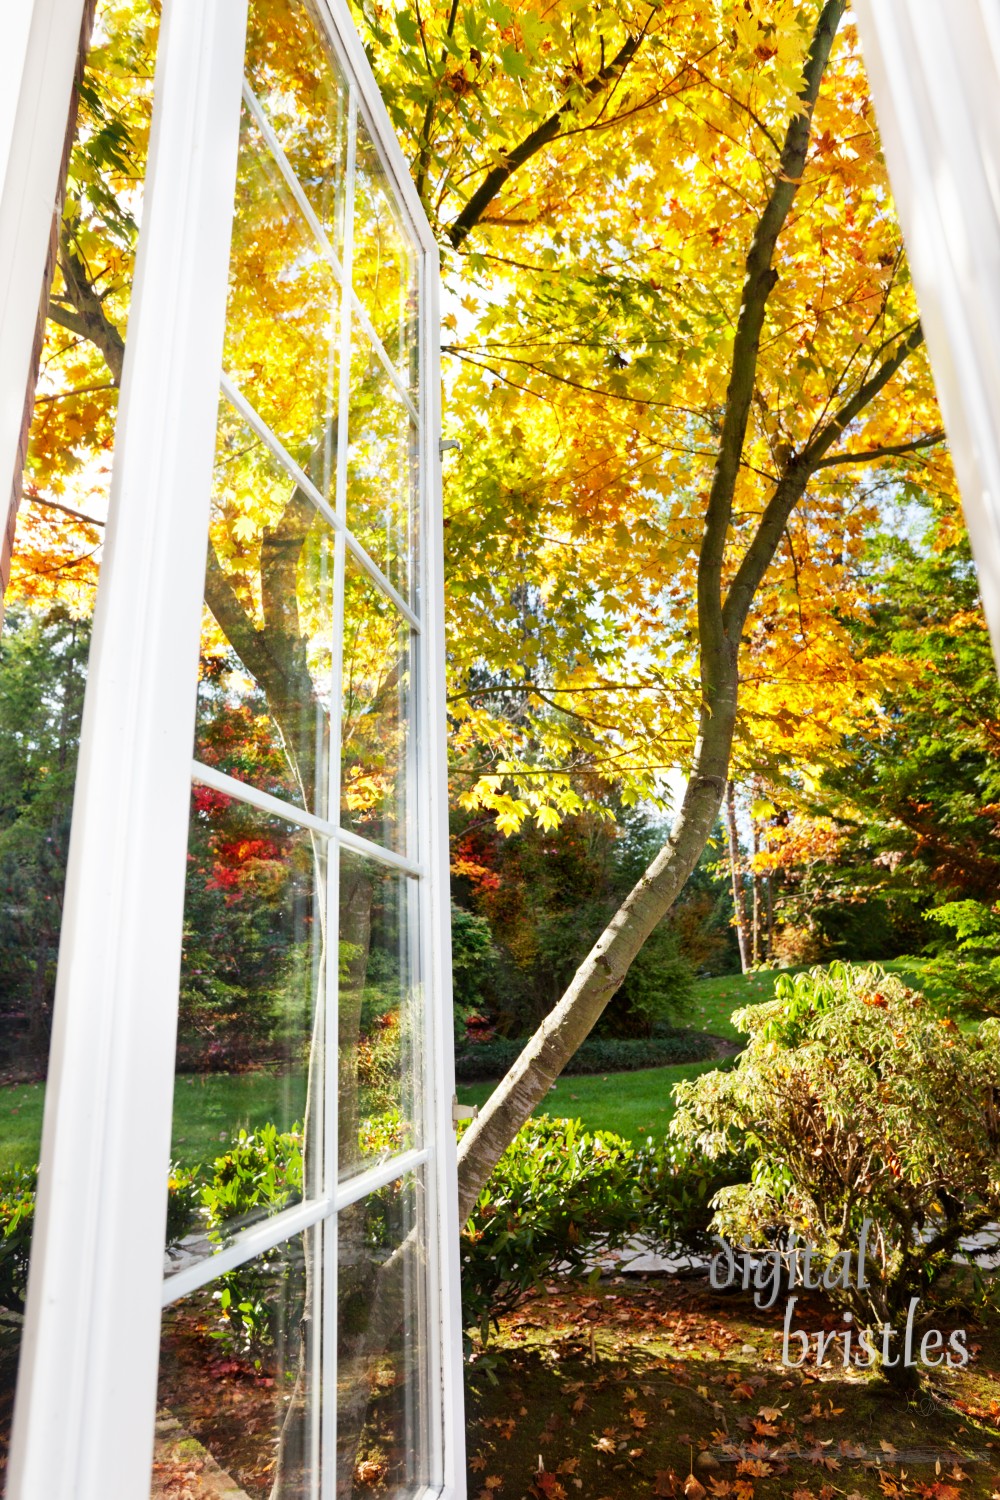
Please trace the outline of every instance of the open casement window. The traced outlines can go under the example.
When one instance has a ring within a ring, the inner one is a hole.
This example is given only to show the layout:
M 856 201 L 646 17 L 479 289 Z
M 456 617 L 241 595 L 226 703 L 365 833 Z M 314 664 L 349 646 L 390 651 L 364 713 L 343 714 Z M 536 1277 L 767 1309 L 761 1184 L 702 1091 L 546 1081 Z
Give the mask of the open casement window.
M 149 1494 L 156 1418 L 156 1474 L 163 1485 L 188 1436 L 190 1413 L 224 1400 L 225 1359 L 244 1364 L 258 1397 L 245 1414 L 239 1489 L 284 1500 L 357 1495 L 464 1494 L 446 846 L 436 250 L 346 9 L 312 0 L 166 0 L 157 63 L 154 120 L 75 805 L 37 1215 L 8 1490 L 18 1500 L 138 1500 Z M 268 1117 L 247 1122 L 242 1099 L 212 1116 L 222 1151 L 198 1200 L 184 1205 L 168 1163 L 184 1151 L 190 1100 L 211 1062 L 230 999 L 255 973 L 265 980 L 228 1043 L 257 1064 L 256 1027 L 268 1033 Z

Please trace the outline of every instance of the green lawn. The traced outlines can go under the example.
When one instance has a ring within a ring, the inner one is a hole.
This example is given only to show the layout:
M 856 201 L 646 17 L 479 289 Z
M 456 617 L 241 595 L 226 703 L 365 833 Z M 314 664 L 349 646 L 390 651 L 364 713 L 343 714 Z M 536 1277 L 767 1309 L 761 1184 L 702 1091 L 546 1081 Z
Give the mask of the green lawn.
M 37 1161 L 41 1131 L 44 1088 L 42 1084 L 6 1086 L 0 1090 L 0 1170 L 16 1165 L 32 1165 Z
M 672 1088 L 676 1082 L 697 1076 L 721 1064 L 710 1061 L 601 1076 L 572 1076 L 559 1079 L 541 1108 L 555 1118 L 580 1118 L 586 1127 L 610 1129 L 633 1141 L 664 1132 L 674 1112 Z M 690 1026 L 739 1043 L 744 1037 L 731 1023 L 731 1014 L 742 1007 L 771 1000 L 779 973 L 802 973 L 801 969 L 766 971 L 745 975 L 734 974 L 697 981 L 692 1010 L 685 1020 Z M 920 987 L 923 959 L 901 958 L 882 965 L 915 987 Z M 459 1103 L 482 1105 L 493 1090 L 493 1083 L 459 1084 Z
M 706 1061 L 607 1075 L 576 1075 L 560 1078 L 550 1091 L 542 1108 L 555 1118 L 578 1118 L 590 1129 L 606 1128 L 636 1142 L 648 1135 L 663 1134 L 674 1112 L 673 1085 L 721 1065 L 715 1061 Z M 696 983 L 693 1008 L 686 1020 L 688 1025 L 738 1043 L 742 1035 L 731 1025 L 730 1016 L 736 1009 L 773 998 L 775 972 L 744 975 L 737 974 L 703 980 Z M 460 1103 L 482 1105 L 493 1091 L 493 1083 L 459 1084 L 458 1095 Z
M 578 1118 L 590 1129 L 609 1129 L 633 1141 L 663 1134 L 674 1112 L 672 1085 L 682 1080 L 696 1077 L 720 1065 L 712 1060 L 608 1075 L 576 1075 L 560 1078 L 550 1091 L 541 1110 L 556 1118 Z M 493 1083 L 459 1084 L 458 1095 L 460 1103 L 482 1105 L 492 1092 Z
M 177 1159 L 192 1166 L 217 1154 L 221 1143 L 242 1127 L 250 1128 L 271 1121 L 285 1129 L 302 1117 L 305 1095 L 304 1076 L 257 1072 L 234 1075 L 215 1074 L 194 1076 L 182 1075 L 177 1081 L 172 1152 Z M 44 1086 L 37 1084 L 0 1088 L 0 1170 L 16 1164 L 32 1164 L 37 1161 L 41 1132 Z
M 237 1129 L 273 1121 L 285 1128 L 301 1117 L 304 1104 L 304 1078 L 261 1072 L 236 1075 L 218 1074 L 180 1077 L 176 1091 L 173 1154 L 186 1165 L 208 1160 Z M 560 1079 L 548 1095 L 545 1110 L 556 1117 L 578 1117 L 590 1128 L 606 1127 L 634 1140 L 663 1132 L 673 1113 L 672 1084 L 701 1074 L 717 1064 L 706 1061 L 611 1075 L 575 1076 Z M 723 976 L 697 982 L 689 1025 L 734 1041 L 742 1039 L 729 1020 L 733 1010 L 772 998 L 776 971 L 764 971 L 756 974 Z M 28 1164 L 37 1161 L 44 1093 L 42 1084 L 0 1088 L 0 1170 L 17 1163 Z M 922 960 L 906 957 L 884 965 L 911 983 L 920 983 Z M 490 1083 L 459 1085 L 459 1102 L 482 1105 L 493 1089 Z
M 747 1005 L 764 1002 L 773 998 L 775 981 L 780 971 L 763 971 L 746 975 L 734 974 L 701 980 L 696 983 L 692 1010 L 685 1020 L 692 1027 L 738 1042 L 742 1041 L 742 1035 L 731 1023 L 730 1018 L 733 1012 Z

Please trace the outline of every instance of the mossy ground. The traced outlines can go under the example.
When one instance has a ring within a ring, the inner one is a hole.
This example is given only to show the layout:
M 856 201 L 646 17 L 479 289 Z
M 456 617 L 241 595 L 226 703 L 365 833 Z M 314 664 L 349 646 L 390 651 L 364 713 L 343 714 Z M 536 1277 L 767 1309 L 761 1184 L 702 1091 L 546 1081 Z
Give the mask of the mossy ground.
M 551 1289 L 505 1320 L 493 1343 L 469 1367 L 467 1403 L 470 1496 L 491 1500 L 565 1500 L 630 1500 L 634 1496 L 684 1496 L 732 1497 L 736 1500 L 883 1500 L 912 1495 L 932 1500 L 994 1500 L 1000 1493 L 1000 1337 L 995 1330 L 969 1329 L 976 1356 L 968 1370 L 937 1375 L 915 1398 L 893 1393 L 877 1380 L 836 1367 L 789 1369 L 781 1365 L 782 1309 L 761 1314 L 741 1297 L 713 1294 L 704 1281 L 657 1280 L 637 1285 L 622 1279 L 593 1288 Z M 831 1316 L 816 1307 L 816 1329 Z

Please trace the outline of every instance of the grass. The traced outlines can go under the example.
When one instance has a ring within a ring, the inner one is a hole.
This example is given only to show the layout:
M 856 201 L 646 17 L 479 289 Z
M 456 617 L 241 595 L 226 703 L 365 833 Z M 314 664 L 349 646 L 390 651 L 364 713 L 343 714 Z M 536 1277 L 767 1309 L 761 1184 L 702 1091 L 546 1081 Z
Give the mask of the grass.
M 664 1133 L 674 1113 L 673 1085 L 727 1064 L 710 1060 L 608 1075 L 576 1075 L 559 1079 L 549 1093 L 543 1109 L 554 1118 L 579 1118 L 588 1129 L 609 1129 L 634 1142 Z M 691 1012 L 685 1018 L 686 1024 L 738 1044 L 743 1036 L 731 1023 L 731 1014 L 742 1007 L 772 999 L 776 974 L 775 970 L 751 974 L 733 974 L 697 981 Z M 495 1087 L 494 1083 L 459 1084 L 459 1103 L 482 1106 Z
M 41 1135 L 42 1115 L 44 1100 L 44 1085 L 39 1083 L 15 1085 L 0 1089 L 0 1170 L 17 1165 L 29 1166 L 37 1162 Z
M 709 1032 L 735 1042 L 741 1042 L 744 1036 L 733 1026 L 730 1018 L 733 1012 L 745 1006 L 764 1002 L 773 998 L 775 982 L 780 972 L 800 972 L 799 970 L 783 971 L 764 970 L 756 973 L 724 975 L 698 981 L 695 987 L 691 1014 L 684 1020 L 693 1028 Z
M 216 1155 L 220 1144 L 241 1127 L 250 1128 L 271 1120 L 286 1127 L 301 1117 L 304 1104 L 303 1077 L 256 1071 L 237 1075 L 216 1074 L 180 1077 L 176 1091 L 172 1154 L 184 1164 L 194 1164 Z M 720 1065 L 711 1061 L 642 1070 L 638 1072 L 561 1078 L 549 1093 L 544 1110 L 557 1118 L 580 1118 L 587 1127 L 613 1130 L 631 1141 L 664 1132 L 673 1114 L 672 1085 Z M 729 1019 L 735 1010 L 772 998 L 777 970 L 745 975 L 734 974 L 698 981 L 688 1025 L 734 1042 L 742 1038 Z M 44 1085 L 28 1084 L 0 1088 L 0 1169 L 37 1161 L 41 1131 Z M 920 984 L 923 962 L 917 958 L 901 958 L 883 965 L 910 983 Z M 483 1105 L 495 1085 L 486 1083 L 459 1085 L 460 1103 Z
M 576 1075 L 559 1079 L 549 1093 L 543 1107 L 553 1118 L 579 1118 L 588 1129 L 609 1129 L 632 1141 L 663 1134 L 674 1114 L 673 1086 L 680 1081 L 694 1078 L 724 1064 L 713 1060 L 606 1075 Z M 731 1023 L 730 1014 L 744 1006 L 762 1002 L 773 997 L 775 971 L 747 975 L 733 974 L 699 981 L 696 985 L 692 1010 L 685 1020 L 689 1026 L 738 1043 L 742 1036 Z M 496 1086 L 489 1082 L 458 1085 L 459 1103 L 482 1106 Z
M 630 1140 L 639 1141 L 650 1135 L 663 1135 L 674 1112 L 673 1085 L 685 1079 L 694 1078 L 720 1065 L 710 1060 L 618 1074 L 572 1076 L 559 1079 L 547 1096 L 542 1110 L 555 1118 L 579 1118 L 587 1128 L 611 1130 Z M 487 1082 L 458 1086 L 459 1103 L 482 1105 L 494 1089 L 494 1084 Z
M 187 1166 L 205 1161 L 219 1153 L 220 1145 L 242 1127 L 250 1129 L 270 1121 L 285 1129 L 302 1117 L 305 1097 L 305 1078 L 300 1074 L 256 1072 L 240 1074 L 181 1075 L 176 1084 L 172 1155 Z M 41 1134 L 44 1088 L 42 1084 L 14 1085 L 0 1090 L 0 1171 L 16 1164 L 28 1165 L 37 1161 Z
M 589 1075 L 560 1078 L 550 1091 L 543 1109 L 554 1118 L 579 1118 L 588 1129 L 611 1129 L 632 1142 L 664 1133 L 674 1113 L 673 1085 L 725 1064 L 709 1061 L 606 1075 Z M 801 968 L 780 971 L 764 970 L 756 973 L 724 975 L 698 981 L 686 1024 L 738 1044 L 744 1037 L 731 1022 L 731 1015 L 740 1008 L 772 1000 L 778 974 L 804 972 Z M 924 960 L 908 957 L 884 962 L 883 967 L 916 987 L 920 987 Z M 484 1082 L 458 1085 L 459 1103 L 483 1106 L 496 1085 Z

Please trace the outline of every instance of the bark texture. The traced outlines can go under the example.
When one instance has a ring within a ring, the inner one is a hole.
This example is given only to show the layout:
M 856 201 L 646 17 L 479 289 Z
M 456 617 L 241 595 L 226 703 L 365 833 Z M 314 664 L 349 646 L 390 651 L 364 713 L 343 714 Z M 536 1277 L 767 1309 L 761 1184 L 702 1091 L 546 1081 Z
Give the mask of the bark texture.
M 742 883 L 741 866 L 735 806 L 735 795 L 733 783 L 729 779 L 726 792 L 726 816 L 728 847 L 735 919 L 742 973 L 746 973 L 750 967 L 746 912 Z

